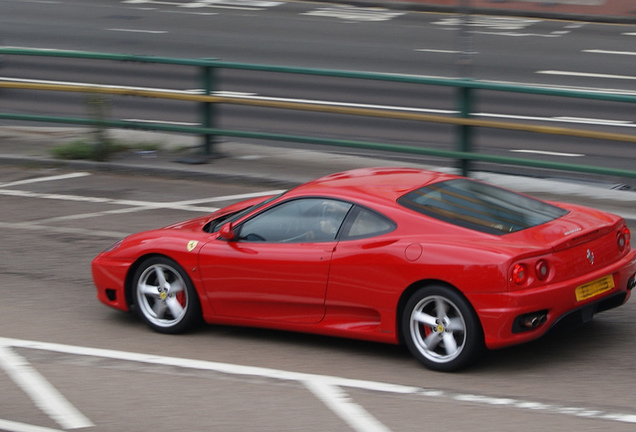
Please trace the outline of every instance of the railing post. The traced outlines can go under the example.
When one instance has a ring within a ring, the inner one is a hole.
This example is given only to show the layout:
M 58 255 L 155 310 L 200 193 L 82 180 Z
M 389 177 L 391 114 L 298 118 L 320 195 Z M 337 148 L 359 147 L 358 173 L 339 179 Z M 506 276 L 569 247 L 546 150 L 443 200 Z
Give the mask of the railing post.
M 215 68 L 210 65 L 203 65 L 201 73 L 201 80 L 205 96 L 211 96 L 214 90 L 215 78 Z M 200 109 L 201 122 L 202 128 L 214 128 L 214 105 L 210 102 L 203 102 Z M 202 145 L 204 155 L 208 157 L 219 157 L 217 151 L 213 148 L 215 139 L 214 135 L 207 133 L 202 135 L 203 144 Z
M 467 86 L 459 86 L 458 90 L 459 118 L 469 118 L 472 104 L 472 89 Z M 457 142 L 457 150 L 461 152 L 472 152 L 472 134 L 471 127 L 467 125 L 458 125 Z M 468 176 L 471 169 L 471 159 L 461 158 L 457 162 L 462 176 Z

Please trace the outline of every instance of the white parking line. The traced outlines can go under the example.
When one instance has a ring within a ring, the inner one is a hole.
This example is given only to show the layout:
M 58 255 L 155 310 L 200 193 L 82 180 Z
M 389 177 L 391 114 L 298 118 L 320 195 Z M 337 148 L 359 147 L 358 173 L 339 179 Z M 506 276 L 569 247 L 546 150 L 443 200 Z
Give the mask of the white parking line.
M 25 360 L 14 352 L 4 344 L 0 346 L 0 368 L 4 369 L 12 380 L 33 400 L 36 406 L 57 422 L 64 429 L 75 429 L 95 426 L 94 424 L 65 399 L 56 389 Z
M 38 221 L 12 223 L 0 222 L 0 229 L 16 229 L 42 231 L 57 233 L 67 233 L 120 239 L 131 233 L 126 233 L 107 231 L 99 231 L 76 228 L 54 227 L 43 225 L 47 223 L 76 220 L 153 210 L 164 209 L 206 213 L 211 213 L 219 209 L 218 207 L 199 206 L 196 204 L 239 200 L 272 195 L 278 195 L 285 190 L 270 190 L 257 192 L 195 199 L 173 202 L 156 202 L 129 200 L 123 200 L 95 197 L 59 194 L 40 193 L 36 192 L 7 189 L 0 189 L 0 195 L 18 197 L 107 204 L 125 206 L 125 208 L 95 212 L 73 214 L 37 220 Z M 0 187 L 13 185 L 80 177 L 88 173 L 75 173 L 73 174 L 32 179 L 0 185 Z
M 16 422 L 5 420 L 0 419 L 0 430 L 11 432 L 61 432 L 60 430 L 43 427 Z
M 322 380 L 317 379 L 304 381 L 304 385 L 328 407 L 355 430 L 361 432 L 389 432 L 390 430 L 372 416 L 359 405 L 353 402 L 347 393 L 339 387 L 327 384 Z
M 0 190 L 0 195 L 28 198 L 48 199 L 55 200 L 78 202 L 96 203 L 136 207 L 138 211 L 150 209 L 168 209 L 209 213 L 219 209 L 215 207 L 202 207 L 191 204 L 200 203 L 224 201 L 228 201 L 245 197 L 254 197 L 272 195 L 282 192 L 278 190 L 258 192 L 257 193 L 205 198 L 179 202 L 157 202 L 130 200 L 114 199 L 108 198 L 60 194 L 41 193 L 29 191 L 13 190 Z M 98 212 L 91 215 L 97 215 L 104 212 Z
M 194 206 L 194 204 L 198 204 L 223 201 L 240 200 L 262 196 L 275 195 L 282 193 L 285 190 L 273 190 L 260 192 L 240 194 L 216 197 L 212 197 L 181 201 L 163 204 L 160 208 L 165 208 L 189 211 L 200 211 L 206 213 L 212 213 L 220 208 L 215 207 L 204 207 Z M 155 210 L 158 208 L 156 204 L 145 206 L 139 206 L 128 208 L 105 211 L 70 215 L 38 220 L 39 224 L 50 222 L 55 222 L 67 220 L 75 220 L 119 214 L 131 213 L 149 210 Z
M 4 188 L 11 187 L 19 185 L 29 184 L 42 182 L 62 180 L 83 177 L 91 175 L 90 173 L 86 172 L 77 172 L 68 174 L 61 175 L 51 176 L 28 179 L 6 183 L 0 184 L 0 188 Z
M 247 199 L 271 195 L 277 195 L 286 191 L 282 189 L 280 190 L 275 190 L 263 191 L 252 193 L 247 193 L 231 195 L 217 197 L 205 198 L 183 201 L 176 202 L 172 204 L 183 206 L 187 205 L 207 203 L 223 201 L 239 200 L 243 200 Z
M 341 401 L 328 399 L 342 397 L 342 393 L 332 390 L 327 391 L 328 386 L 353 388 L 378 392 L 413 395 L 451 402 L 471 403 L 480 406 L 494 406 L 511 408 L 531 412 L 540 412 L 632 424 L 636 424 L 636 413 L 610 412 L 599 409 L 560 405 L 509 398 L 503 398 L 463 393 L 456 393 L 439 389 L 428 389 L 417 387 L 362 380 L 356 380 L 333 376 L 302 373 L 266 368 L 172 357 L 77 346 L 0 337 L 0 346 L 41 350 L 81 356 L 95 357 L 216 372 L 226 374 L 247 376 L 299 382 L 313 389 L 328 401 L 330 408 L 340 404 L 338 415 L 345 415 L 349 424 L 355 424 L 360 431 L 365 421 L 372 421 L 367 417 L 358 417 L 366 411 L 362 410 L 352 410 L 350 405 L 342 406 Z

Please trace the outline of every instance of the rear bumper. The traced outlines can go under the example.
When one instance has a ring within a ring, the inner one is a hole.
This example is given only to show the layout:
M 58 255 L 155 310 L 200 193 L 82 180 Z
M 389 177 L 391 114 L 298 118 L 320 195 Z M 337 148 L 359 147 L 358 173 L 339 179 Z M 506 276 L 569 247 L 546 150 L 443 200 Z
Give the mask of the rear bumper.
M 629 299 L 636 272 L 636 249 L 632 251 L 618 262 L 581 277 L 560 283 L 532 289 L 513 292 L 480 294 L 469 294 L 468 297 L 480 318 L 484 333 L 486 346 L 491 349 L 499 348 L 526 342 L 539 338 L 551 329 L 571 328 L 591 320 L 595 314 L 621 305 Z M 615 288 L 582 301 L 577 301 L 575 291 L 577 287 L 608 275 L 613 275 Z M 537 327 L 519 328 L 519 317 L 536 312 L 546 315 Z

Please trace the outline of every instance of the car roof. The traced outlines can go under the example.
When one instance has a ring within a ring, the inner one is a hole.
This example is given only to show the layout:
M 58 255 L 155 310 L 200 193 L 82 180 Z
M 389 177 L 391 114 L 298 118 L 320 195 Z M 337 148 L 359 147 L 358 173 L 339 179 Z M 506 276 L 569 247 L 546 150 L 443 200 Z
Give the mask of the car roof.
M 452 179 L 458 178 L 458 176 L 427 170 L 412 168 L 377 167 L 351 170 L 322 177 L 304 184 L 289 192 L 294 195 L 325 195 L 351 199 L 360 198 L 395 201 L 406 193 L 426 185 Z

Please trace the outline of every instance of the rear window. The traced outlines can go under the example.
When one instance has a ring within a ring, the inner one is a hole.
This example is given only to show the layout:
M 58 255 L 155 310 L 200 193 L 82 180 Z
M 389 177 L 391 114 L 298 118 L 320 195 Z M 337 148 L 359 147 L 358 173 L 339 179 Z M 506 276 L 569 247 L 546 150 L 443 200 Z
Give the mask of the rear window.
M 456 179 L 434 184 L 414 191 L 398 199 L 398 204 L 428 216 L 460 226 L 487 233 L 501 235 L 518 231 L 554 220 L 568 213 L 568 211 L 541 201 L 503 189 L 467 179 Z

